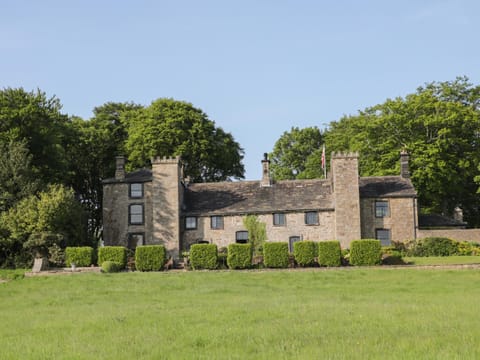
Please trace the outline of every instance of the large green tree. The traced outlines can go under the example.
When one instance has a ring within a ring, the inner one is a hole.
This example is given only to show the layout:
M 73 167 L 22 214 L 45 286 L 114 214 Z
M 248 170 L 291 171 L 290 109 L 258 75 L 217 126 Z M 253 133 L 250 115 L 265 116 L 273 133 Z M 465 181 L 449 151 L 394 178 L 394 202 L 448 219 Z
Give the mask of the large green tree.
M 325 135 L 328 151 L 357 151 L 361 152 L 360 167 L 362 176 L 399 174 L 399 151 L 405 148 L 410 154 L 410 164 L 413 182 L 418 192 L 421 209 L 425 212 L 435 212 L 450 215 L 455 207 L 459 206 L 463 209 L 466 220 L 472 225 L 480 225 L 480 196 L 476 193 L 477 185 L 474 180 L 478 173 L 478 165 L 480 161 L 480 114 L 479 110 L 480 96 L 480 87 L 471 85 L 466 78 L 458 78 L 454 81 L 430 83 L 404 98 L 388 99 L 384 103 L 366 109 L 357 115 L 345 117 L 337 122 L 332 122 Z
M 127 139 L 127 123 L 123 122 L 128 118 L 128 113 L 143 107 L 132 103 L 117 103 L 109 102 L 94 109 L 94 117 L 87 121 L 75 117 L 71 119 L 69 131 L 72 139 L 76 139 L 68 147 L 68 156 L 71 170 L 68 185 L 73 187 L 79 200 L 89 215 L 87 235 L 91 242 L 97 241 L 101 235 L 102 221 L 102 209 L 103 187 L 102 180 L 114 176 L 115 170 L 115 156 L 125 152 L 125 143 Z
M 270 154 L 272 176 L 277 180 L 311 178 L 320 177 L 322 173 L 321 167 L 321 148 L 323 141 L 321 132 L 318 127 L 309 127 L 301 129 L 297 127 L 292 127 L 290 131 L 285 131 L 282 135 L 276 142 L 273 150 Z M 313 155 L 314 160 L 308 160 Z M 314 161 L 318 162 L 315 167 Z
M 54 96 L 49 98 L 40 90 L 29 92 L 22 89 L 7 88 L 0 91 L 0 142 L 4 143 L 24 141 L 32 157 L 31 164 L 39 179 L 46 183 L 63 182 L 68 168 L 65 150 L 68 143 L 73 140 L 66 136 L 66 129 L 68 121 L 68 117 L 60 112 L 61 106 L 59 99 Z
M 128 138 L 126 142 L 126 150 L 130 163 L 130 168 L 148 166 L 151 158 L 157 156 L 170 156 L 181 155 L 185 165 L 185 175 L 190 177 L 194 182 L 219 181 L 231 179 L 239 179 L 244 177 L 243 156 L 243 150 L 230 133 L 225 132 L 222 128 L 216 127 L 214 122 L 208 119 L 206 114 L 189 103 L 175 100 L 162 98 L 155 101 L 147 108 L 128 114 Z
M 8 210 L 10 208 L 21 199 L 35 193 L 40 189 L 41 183 L 36 177 L 31 165 L 32 157 L 28 150 L 25 139 L 19 142 L 11 140 L 7 142 L 0 142 L 0 212 Z

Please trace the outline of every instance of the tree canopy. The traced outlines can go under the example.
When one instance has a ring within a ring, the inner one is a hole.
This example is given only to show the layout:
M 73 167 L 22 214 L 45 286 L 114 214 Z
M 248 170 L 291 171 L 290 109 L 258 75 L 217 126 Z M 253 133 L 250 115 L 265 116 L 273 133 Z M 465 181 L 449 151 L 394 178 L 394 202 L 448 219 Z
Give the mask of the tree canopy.
M 240 179 L 244 177 L 243 156 L 243 150 L 230 133 L 226 133 L 222 128 L 216 127 L 214 122 L 208 119 L 206 114 L 189 103 L 170 99 L 157 99 L 146 109 L 140 109 L 127 120 L 128 126 L 128 138 L 126 142 L 126 150 L 130 163 L 130 168 L 148 166 L 151 158 L 155 156 L 170 156 L 180 155 L 185 165 L 184 174 L 190 177 L 192 181 L 199 182 L 221 181 L 231 179 Z
M 276 142 L 273 150 L 270 154 L 272 176 L 277 180 L 311 178 L 320 177 L 323 171 L 320 169 L 321 159 L 321 146 L 323 142 L 323 137 L 318 127 L 309 127 L 301 129 L 293 126 L 289 132 L 285 131 Z M 316 164 L 313 164 L 313 159 L 320 161 Z

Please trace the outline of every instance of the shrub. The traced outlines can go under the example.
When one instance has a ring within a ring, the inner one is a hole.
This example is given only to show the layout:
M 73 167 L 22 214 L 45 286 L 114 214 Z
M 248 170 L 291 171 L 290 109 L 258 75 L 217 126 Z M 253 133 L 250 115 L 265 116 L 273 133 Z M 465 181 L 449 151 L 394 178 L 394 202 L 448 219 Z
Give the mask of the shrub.
M 459 242 L 457 245 L 457 249 L 456 253 L 457 255 L 466 256 L 472 255 L 474 250 L 474 246 L 471 243 L 464 241 L 463 242 Z
M 104 261 L 101 266 L 102 270 L 102 272 L 109 273 L 113 273 L 118 272 L 124 267 L 121 263 L 113 261 Z
M 227 264 L 230 269 L 243 269 L 248 268 L 252 266 L 252 244 L 234 244 L 230 244 L 228 247 Z
M 202 269 L 216 269 L 217 265 L 217 246 L 214 244 L 195 244 L 190 247 L 190 254 L 189 259 L 191 267 L 195 270 Z
M 66 266 L 69 267 L 74 263 L 77 267 L 87 267 L 91 265 L 93 260 L 93 255 L 94 251 L 92 247 L 67 247 L 65 250 L 65 258 Z
M 318 255 L 318 250 L 317 243 L 310 241 L 298 241 L 293 244 L 294 250 L 293 254 L 296 261 L 298 265 L 302 266 L 313 266 L 315 263 L 315 259 Z
M 423 239 L 422 239 L 417 243 L 413 253 L 414 256 L 447 256 L 454 255 L 457 251 L 457 242 L 448 238 L 440 237 L 428 237 Z
M 377 265 L 381 263 L 381 245 L 380 240 L 368 239 L 364 240 L 356 240 L 351 242 L 350 247 L 350 264 L 356 266 Z
M 126 248 L 121 246 L 106 246 L 98 248 L 98 264 L 102 264 L 106 261 L 113 261 L 121 264 L 123 269 L 126 265 L 127 255 Z
M 271 268 L 287 268 L 289 265 L 289 256 L 288 243 L 284 242 L 265 242 L 263 247 L 264 263 L 265 266 Z
M 135 253 L 135 266 L 137 270 L 142 271 L 157 271 L 162 270 L 165 263 L 166 257 L 166 251 L 164 245 L 148 245 L 144 246 L 137 246 Z
M 326 267 L 335 266 L 340 266 L 342 263 L 342 255 L 340 243 L 339 241 L 324 241 L 318 243 L 318 262 L 320 266 L 328 266 Z

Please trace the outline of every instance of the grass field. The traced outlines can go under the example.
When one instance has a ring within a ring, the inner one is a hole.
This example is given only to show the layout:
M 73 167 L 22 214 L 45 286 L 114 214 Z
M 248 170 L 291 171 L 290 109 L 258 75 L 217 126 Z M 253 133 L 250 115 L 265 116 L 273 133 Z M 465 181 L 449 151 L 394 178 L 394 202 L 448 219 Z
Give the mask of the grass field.
M 398 359 L 480 359 L 480 270 L 363 269 L 285 271 L 129 273 L 111 274 L 88 274 L 27 278 L 0 284 L 0 359 Z
M 406 257 L 402 259 L 409 264 L 416 265 L 445 265 L 468 264 L 480 264 L 480 256 L 447 256 L 443 257 Z

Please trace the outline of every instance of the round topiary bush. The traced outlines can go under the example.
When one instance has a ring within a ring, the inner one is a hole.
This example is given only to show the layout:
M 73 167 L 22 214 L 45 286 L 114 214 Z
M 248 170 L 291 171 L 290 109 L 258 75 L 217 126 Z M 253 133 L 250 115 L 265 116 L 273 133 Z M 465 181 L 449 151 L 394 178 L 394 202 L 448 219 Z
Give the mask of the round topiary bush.
M 104 263 L 103 261 L 101 268 L 102 268 L 102 272 L 107 273 L 113 273 L 118 272 L 121 270 L 122 266 L 122 264 L 118 262 L 110 261 L 105 261 Z

